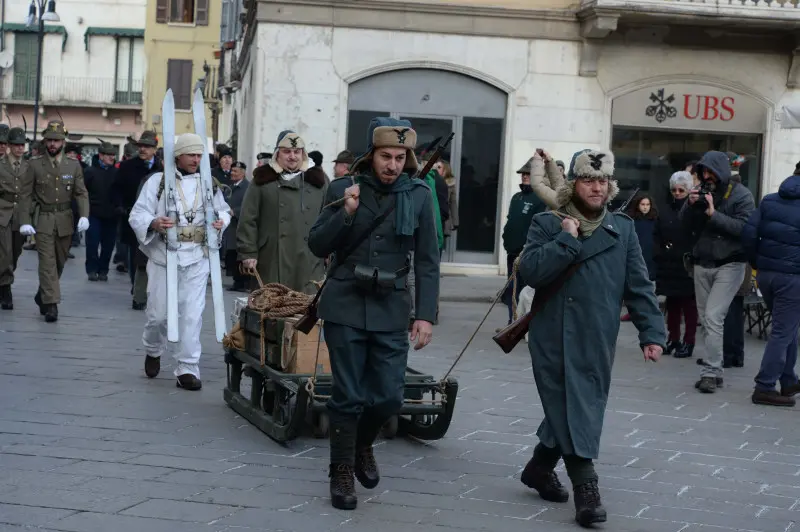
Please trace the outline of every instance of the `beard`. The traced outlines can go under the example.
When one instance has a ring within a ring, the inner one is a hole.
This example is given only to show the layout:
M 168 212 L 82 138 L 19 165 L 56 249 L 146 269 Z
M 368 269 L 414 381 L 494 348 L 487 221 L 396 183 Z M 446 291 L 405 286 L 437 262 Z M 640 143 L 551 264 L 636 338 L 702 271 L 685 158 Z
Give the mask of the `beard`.
M 572 201 L 577 209 L 585 216 L 589 219 L 593 219 L 602 214 L 608 201 L 608 193 L 604 197 L 602 203 L 598 206 L 591 205 L 576 194 L 573 194 Z

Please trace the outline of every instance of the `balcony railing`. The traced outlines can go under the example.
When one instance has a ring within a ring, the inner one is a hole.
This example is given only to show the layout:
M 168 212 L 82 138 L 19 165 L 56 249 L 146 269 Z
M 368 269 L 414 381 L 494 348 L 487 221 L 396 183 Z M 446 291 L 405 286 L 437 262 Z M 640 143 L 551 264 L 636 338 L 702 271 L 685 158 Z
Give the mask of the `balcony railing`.
M 625 14 L 649 14 L 687 16 L 715 16 L 727 18 L 738 18 L 744 20 L 759 20 L 778 24 L 782 22 L 793 21 L 800 22 L 800 0 L 581 0 L 581 8 L 594 8 L 600 10 L 611 10 Z
M 41 81 L 40 102 L 45 103 L 105 104 L 130 105 L 142 105 L 142 98 L 143 80 L 130 80 L 107 78 L 81 78 L 42 76 Z M 32 75 L 5 75 L 2 93 L 3 98 L 14 101 L 31 101 L 35 100 L 36 84 L 36 76 Z

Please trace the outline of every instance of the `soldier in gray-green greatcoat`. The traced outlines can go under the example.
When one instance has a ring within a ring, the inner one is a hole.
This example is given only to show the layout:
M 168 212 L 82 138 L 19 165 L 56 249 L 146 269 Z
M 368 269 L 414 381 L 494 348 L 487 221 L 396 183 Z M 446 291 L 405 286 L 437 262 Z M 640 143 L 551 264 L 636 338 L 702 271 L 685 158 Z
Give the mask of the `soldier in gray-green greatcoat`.
M 318 315 L 324 322 L 324 335 L 330 355 L 333 383 L 328 407 L 330 423 L 330 490 L 333 507 L 353 510 L 357 504 L 353 476 L 367 489 L 376 488 L 380 477 L 371 446 L 383 425 L 403 405 L 409 342 L 409 319 L 411 304 L 407 278 L 412 258 L 416 274 L 416 317 L 410 336 L 417 350 L 425 347 L 431 340 L 439 289 L 439 250 L 434 215 L 433 193 L 423 181 L 410 177 L 417 172 L 418 164 L 414 152 L 416 134 L 408 121 L 381 117 L 371 121 L 368 136 L 370 145 L 367 153 L 353 163 L 352 175 L 331 181 L 324 207 L 309 234 L 308 245 L 317 257 L 326 258 L 334 254 L 326 285 L 319 299 Z M 361 243 L 357 242 L 383 214 L 383 220 Z M 356 244 L 355 250 L 345 258 L 347 248 Z
M 13 300 L 11 288 L 14 281 L 14 274 L 26 234 L 32 234 L 32 226 L 25 227 L 25 232 L 21 232 L 20 222 L 22 210 L 29 210 L 33 183 L 29 178 L 27 161 L 23 157 L 27 140 L 23 129 L 15 127 L 9 130 L 8 135 L 5 139 L 11 148 L 5 157 L 0 157 L 0 308 L 7 310 L 13 309 Z
M 38 258 L 39 288 L 34 299 L 48 322 L 55 322 L 58 318 L 58 305 L 61 299 L 60 278 L 68 256 L 73 233 L 73 215 L 71 205 L 73 198 L 77 200 L 79 216 L 77 231 L 87 231 L 89 224 L 88 218 L 89 208 L 88 194 L 84 184 L 82 168 L 78 161 L 66 157 L 63 150 L 67 132 L 62 121 L 54 120 L 49 122 L 43 134 L 45 153 L 30 159 L 27 177 L 33 183 L 32 208 L 21 210 L 21 226 L 32 226 L 35 230 Z

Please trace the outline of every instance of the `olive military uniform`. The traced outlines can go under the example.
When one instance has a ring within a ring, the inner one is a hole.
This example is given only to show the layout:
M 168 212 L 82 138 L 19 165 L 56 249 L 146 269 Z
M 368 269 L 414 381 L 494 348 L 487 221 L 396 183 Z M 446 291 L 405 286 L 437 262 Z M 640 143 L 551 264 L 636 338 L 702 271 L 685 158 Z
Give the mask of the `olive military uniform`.
M 79 162 L 66 157 L 62 151 L 54 158 L 46 153 L 31 159 L 28 171 L 29 177 L 33 182 L 32 205 L 32 212 L 22 212 L 21 224 L 31 224 L 35 227 L 39 267 L 39 290 L 35 298 L 40 307 L 42 314 L 47 314 L 48 321 L 54 321 L 57 316 L 56 306 L 61 298 L 59 281 L 67 259 L 74 229 L 73 215 L 71 204 L 73 199 L 77 200 L 79 216 L 87 219 L 89 212 L 88 194 L 84 184 L 82 169 Z M 51 122 L 45 131 L 44 139 L 64 140 L 66 133 L 61 122 Z
M 340 199 L 353 180 L 360 185 L 359 207 L 349 216 L 341 202 L 324 208 L 309 235 L 308 244 L 314 254 L 322 258 L 334 254 L 328 281 L 319 300 L 318 315 L 324 322 L 324 335 L 330 355 L 333 383 L 328 407 L 331 430 L 331 493 L 333 506 L 352 510 L 356 502 L 351 480 L 354 473 L 365 487 L 375 488 L 379 478 L 372 451 L 372 444 L 382 426 L 403 404 L 409 342 L 408 325 L 411 303 L 407 279 L 413 251 L 416 280 L 417 319 L 434 323 L 439 287 L 439 258 L 432 192 L 423 181 L 408 176 L 416 171 L 417 163 L 412 151 L 416 136 L 408 122 L 383 118 L 373 120 L 370 128 L 371 149 L 362 160 L 354 163 L 354 176 L 331 181 L 324 205 Z M 406 168 L 393 184 L 385 185 L 374 175 L 371 166 L 372 147 L 407 147 Z M 390 206 L 393 211 L 346 257 L 342 257 Z
M 21 223 L 21 211 L 30 209 L 30 198 L 32 190 L 32 183 L 28 169 L 29 163 L 23 158 L 18 159 L 9 153 L 4 157 L 0 157 L 0 306 L 6 310 L 11 310 L 13 306 L 11 289 L 18 260 L 21 253 L 25 238 L 19 231 Z M 11 144 L 17 145 L 26 143 L 25 132 L 20 128 L 12 128 L 9 132 L 7 140 Z

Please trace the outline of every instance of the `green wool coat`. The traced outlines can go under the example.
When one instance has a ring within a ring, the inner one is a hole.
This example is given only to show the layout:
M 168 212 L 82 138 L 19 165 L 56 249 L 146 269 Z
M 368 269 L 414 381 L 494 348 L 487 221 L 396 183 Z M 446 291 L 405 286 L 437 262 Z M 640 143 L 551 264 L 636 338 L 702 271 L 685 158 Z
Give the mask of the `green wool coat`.
M 308 234 L 322 207 L 328 184 L 327 178 L 320 168 L 314 166 L 292 180 L 284 180 L 269 164 L 255 169 L 253 180 L 244 195 L 236 235 L 238 255 L 239 260 L 257 258 L 257 270 L 264 284 L 280 283 L 295 291 L 316 295 L 317 288 L 314 282 L 322 280 L 325 274 L 323 260 L 315 256 L 308 247 Z
M 581 263 L 576 272 L 531 321 L 528 341 L 534 376 L 545 415 L 537 434 L 544 446 L 559 447 L 563 454 L 593 459 L 597 458 L 612 374 L 623 298 L 638 331 L 640 345 L 656 344 L 664 347 L 666 340 L 665 322 L 655 295 L 655 285 L 649 278 L 632 220 L 625 214 L 608 213 L 600 226 L 587 239 L 579 240 L 561 229 L 561 219 L 550 211 L 533 216 L 518 269 L 526 283 L 535 290 L 544 287 L 575 262 Z

